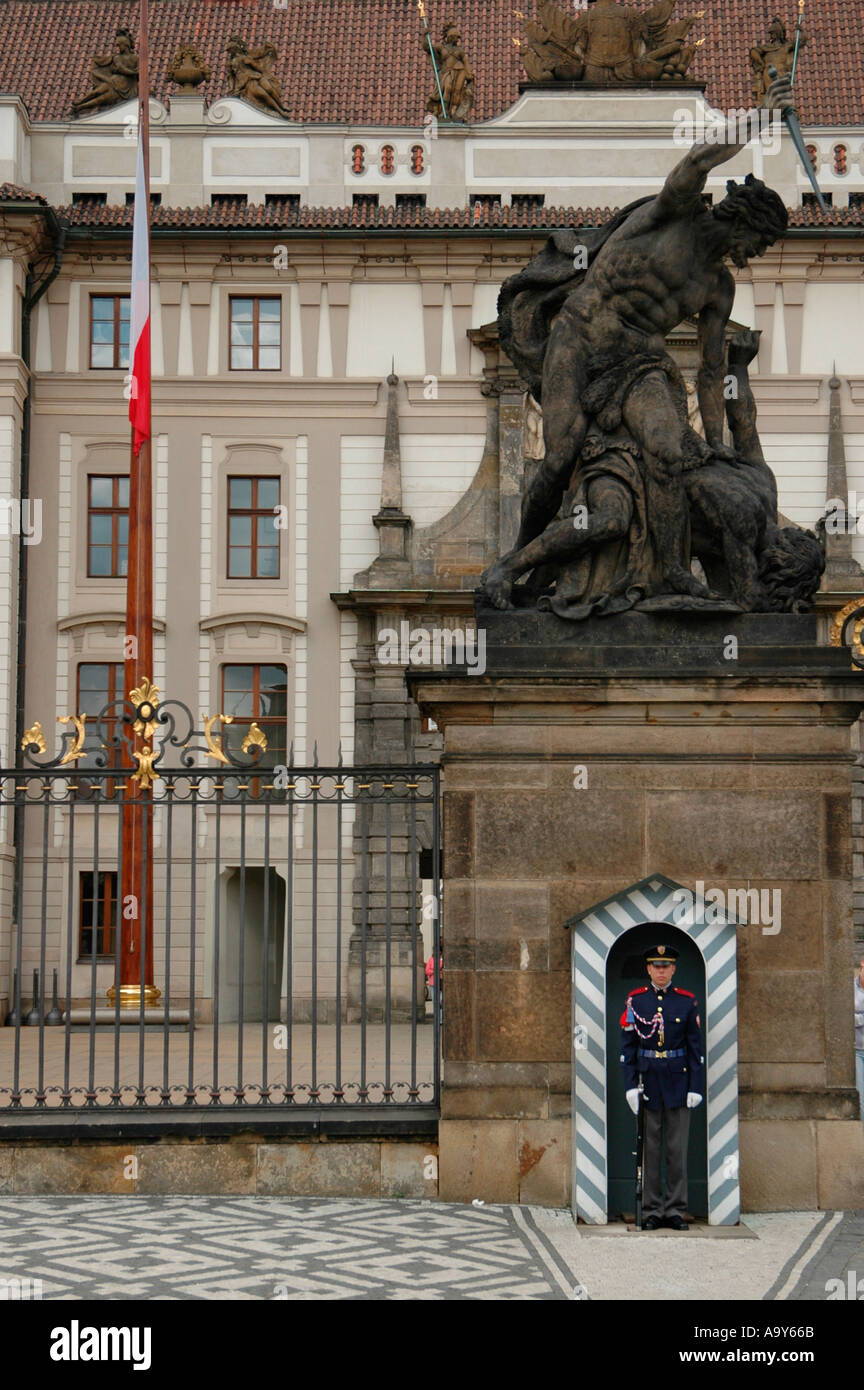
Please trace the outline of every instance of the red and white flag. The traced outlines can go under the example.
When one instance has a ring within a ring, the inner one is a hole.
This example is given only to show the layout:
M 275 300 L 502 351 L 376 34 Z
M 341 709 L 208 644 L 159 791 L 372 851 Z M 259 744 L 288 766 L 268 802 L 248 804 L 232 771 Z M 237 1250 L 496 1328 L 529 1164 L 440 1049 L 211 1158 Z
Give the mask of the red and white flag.
M 136 457 L 139 453 L 143 442 L 151 437 L 151 389 L 149 199 L 145 175 L 143 133 L 139 126 L 139 133 L 133 229 L 130 343 L 130 374 L 129 417 L 133 430 L 133 449 Z

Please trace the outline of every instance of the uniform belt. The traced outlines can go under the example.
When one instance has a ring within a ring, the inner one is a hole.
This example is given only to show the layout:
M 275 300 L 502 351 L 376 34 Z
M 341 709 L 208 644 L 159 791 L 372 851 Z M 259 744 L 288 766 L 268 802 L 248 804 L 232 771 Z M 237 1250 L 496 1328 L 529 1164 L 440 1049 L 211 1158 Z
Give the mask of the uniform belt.
M 652 1051 L 639 1049 L 638 1054 L 639 1058 L 660 1059 L 674 1058 L 686 1055 L 686 1048 L 679 1048 L 663 1051 Z

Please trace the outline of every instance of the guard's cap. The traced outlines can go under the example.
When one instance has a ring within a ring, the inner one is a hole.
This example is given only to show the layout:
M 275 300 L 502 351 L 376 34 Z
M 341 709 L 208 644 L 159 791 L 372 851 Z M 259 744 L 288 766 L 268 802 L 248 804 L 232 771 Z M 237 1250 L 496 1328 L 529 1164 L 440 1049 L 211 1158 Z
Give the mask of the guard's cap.
M 671 946 L 660 944 L 645 951 L 643 955 L 644 963 L 647 965 L 651 964 L 658 965 L 673 963 L 677 961 L 679 954 L 678 950 Z

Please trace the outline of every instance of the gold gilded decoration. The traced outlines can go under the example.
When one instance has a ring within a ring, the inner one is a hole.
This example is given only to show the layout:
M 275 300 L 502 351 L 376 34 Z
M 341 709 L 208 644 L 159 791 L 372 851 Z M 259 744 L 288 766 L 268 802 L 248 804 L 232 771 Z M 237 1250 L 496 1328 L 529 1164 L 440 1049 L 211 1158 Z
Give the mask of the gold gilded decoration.
M 250 727 L 249 732 L 242 742 L 241 747 L 243 752 L 248 753 L 252 747 L 258 746 L 264 753 L 268 747 L 266 736 L 254 721 Z
M 73 723 L 76 731 L 75 738 L 71 748 L 66 752 L 60 762 L 61 766 L 69 762 L 76 760 L 83 755 L 83 748 L 85 737 L 85 725 L 87 716 L 86 713 L 81 715 L 70 715 L 57 717 L 60 724 Z
M 132 776 L 132 781 L 137 782 L 143 790 L 147 790 L 155 779 L 157 774 L 152 770 L 156 752 L 147 744 L 140 750 L 133 750 L 133 756 L 138 764 L 138 769 Z
M 150 740 L 157 726 L 156 720 L 152 717 L 158 704 L 160 692 L 158 688 L 150 682 L 149 678 L 143 677 L 139 686 L 129 691 L 129 698 L 138 715 L 133 725 L 134 732 L 146 741 Z
M 229 760 L 223 751 L 222 742 L 223 736 L 221 732 L 213 736 L 212 727 L 215 722 L 219 721 L 223 724 L 230 724 L 233 720 L 233 716 L 226 716 L 222 714 L 215 714 L 210 716 L 202 716 L 204 724 L 204 734 L 210 756 L 223 763 L 228 764 Z
M 857 610 L 864 608 L 864 597 L 860 597 L 851 600 L 833 615 L 829 636 L 830 645 L 838 647 L 842 645 L 842 632 L 845 621 Z M 862 631 L 864 631 L 864 615 L 853 624 L 851 649 L 859 659 L 864 659 L 864 643 L 862 643 Z
M 119 986 L 120 1008 L 140 1010 L 141 1000 L 141 986 L 137 984 L 128 984 Z M 144 1001 L 145 1009 L 156 1006 L 161 996 L 161 991 L 153 985 L 144 985 Z M 114 1008 L 117 997 L 117 989 L 112 985 L 107 991 L 107 998 L 110 1005 Z
M 36 721 L 32 727 L 26 731 L 22 738 L 21 747 L 22 751 L 26 751 L 31 745 L 36 745 L 40 753 L 46 753 L 47 747 L 40 722 Z

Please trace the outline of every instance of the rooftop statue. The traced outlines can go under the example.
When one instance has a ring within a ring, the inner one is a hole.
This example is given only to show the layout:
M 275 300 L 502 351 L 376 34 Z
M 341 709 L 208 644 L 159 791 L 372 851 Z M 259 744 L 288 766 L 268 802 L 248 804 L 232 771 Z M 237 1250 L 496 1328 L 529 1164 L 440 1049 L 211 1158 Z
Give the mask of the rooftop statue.
M 436 42 L 423 33 L 423 45 L 427 55 L 432 51 L 437 69 L 437 80 L 427 103 L 426 110 L 440 119 L 463 121 L 468 119 L 474 106 L 475 96 L 475 76 L 463 50 L 461 34 L 457 25 L 447 21 L 443 26 L 441 39 Z M 446 108 L 442 111 L 441 96 Z
M 228 41 L 226 71 L 229 89 L 229 95 L 242 98 L 254 105 L 290 120 L 290 113 L 283 104 L 281 84 L 272 72 L 277 53 L 275 46 L 268 42 L 253 50 L 249 50 L 244 39 L 235 35 Z
M 523 64 L 530 80 L 538 82 L 561 80 L 607 83 L 676 80 L 684 79 L 700 42 L 687 44 L 688 31 L 703 14 L 672 21 L 678 0 L 659 0 L 647 10 L 638 10 L 611 0 L 597 0 L 589 9 L 572 16 L 548 0 L 538 6 L 537 19 L 522 21 L 527 43 L 520 43 Z
M 780 18 L 775 16 L 769 27 L 769 35 L 767 41 L 750 49 L 750 61 L 753 72 L 753 93 L 756 104 L 760 104 L 764 99 L 772 81 L 769 70 L 772 66 L 780 78 L 792 72 L 796 43 L 796 37 L 788 38 L 786 27 Z M 807 34 L 802 30 L 798 39 L 799 51 L 807 42 Z
M 197 48 L 192 42 L 184 42 L 179 45 L 166 72 L 167 80 L 176 83 L 183 92 L 193 92 L 198 85 L 210 79 L 210 71 Z
M 788 213 L 780 197 L 752 174 L 741 184 L 729 179 L 724 201 L 708 209 L 701 198 L 709 172 L 738 153 L 743 145 L 696 142 L 668 176 L 660 193 L 628 205 L 598 231 L 553 233 L 541 254 L 503 285 L 498 304 L 501 344 L 543 410 L 545 457 L 527 465 L 517 545 L 485 571 L 480 588 L 499 609 L 533 602 L 571 619 L 638 608 L 796 611 L 809 603 L 824 569 L 824 547 L 812 532 L 778 525 L 776 483 L 761 450 L 747 368 L 758 347 L 757 334 L 733 339 L 727 362 L 727 332 L 736 286 L 726 258 L 742 269 L 785 233 Z M 689 422 L 685 384 L 666 348 L 666 334 L 698 315 L 699 364 L 697 390 L 704 436 Z M 788 79 L 780 79 L 770 89 L 765 106 L 781 110 L 792 104 Z M 693 555 L 700 559 L 709 587 L 691 571 Z M 724 443 L 724 421 L 733 443 Z
M 117 28 L 114 45 L 111 53 L 97 54 L 92 60 L 90 70 L 91 90 L 83 97 L 72 104 L 73 113 L 77 115 L 117 104 L 138 97 L 138 57 L 135 52 L 133 36 L 128 28 Z

